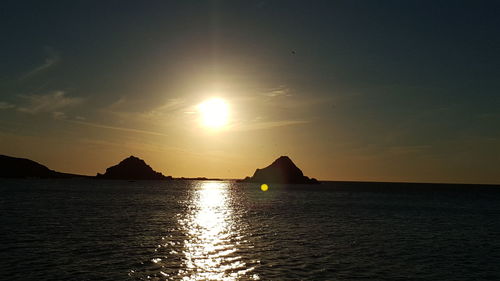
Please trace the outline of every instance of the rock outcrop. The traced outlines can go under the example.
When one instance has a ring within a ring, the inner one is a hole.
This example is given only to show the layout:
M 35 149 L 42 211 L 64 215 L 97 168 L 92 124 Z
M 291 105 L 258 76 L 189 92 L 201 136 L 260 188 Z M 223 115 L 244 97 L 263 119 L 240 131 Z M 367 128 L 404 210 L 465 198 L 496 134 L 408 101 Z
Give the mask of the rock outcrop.
M 315 179 L 304 176 L 302 171 L 298 168 L 288 156 L 282 156 L 277 159 L 270 165 L 262 169 L 257 169 L 252 177 L 247 177 L 241 181 L 244 182 L 272 183 L 294 184 L 318 184 L 319 182 Z
M 48 168 L 47 167 L 36 162 L 28 159 L 21 158 L 17 158 L 4 155 L 0 155 L 0 178 L 65 178 L 82 177 L 86 177 L 84 176 L 64 173 L 57 172 Z
M 134 180 L 160 180 L 171 179 L 172 177 L 168 176 L 168 177 L 159 172 L 154 171 L 145 161 L 139 158 L 131 156 L 121 161 L 118 165 L 107 168 L 105 174 L 97 174 L 96 178 L 101 179 L 111 179 Z

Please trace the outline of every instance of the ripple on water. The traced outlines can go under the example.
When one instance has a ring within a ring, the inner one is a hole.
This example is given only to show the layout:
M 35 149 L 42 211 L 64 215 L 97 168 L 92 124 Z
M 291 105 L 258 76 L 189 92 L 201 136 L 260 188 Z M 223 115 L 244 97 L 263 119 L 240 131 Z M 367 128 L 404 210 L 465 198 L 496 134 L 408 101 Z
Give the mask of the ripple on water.
M 259 280 L 259 276 L 252 273 L 259 261 L 246 259 L 241 254 L 249 244 L 246 238 L 245 228 L 238 219 L 238 215 L 235 211 L 229 194 L 230 190 L 230 182 L 200 182 L 190 192 L 188 200 L 182 201 L 185 205 L 184 212 L 176 214 L 177 221 L 174 228 L 169 229 L 170 234 L 162 238 L 163 243 L 157 246 L 156 253 L 161 252 L 165 256 L 153 258 L 149 261 L 155 264 L 149 264 L 149 279 L 156 278 L 171 280 L 238 280 L 242 279 L 251 280 Z
M 309 280 L 500 280 L 500 192 L 477 189 L 455 192 L 434 190 L 408 191 L 395 188 L 386 191 L 378 187 L 370 190 L 366 187 L 348 192 L 328 183 L 313 187 L 282 187 L 274 185 L 263 193 L 258 185 L 227 182 L 173 181 L 164 182 L 84 181 L 49 181 L 0 181 L 0 280 L 122 280 L 127 278 L 134 280 Z

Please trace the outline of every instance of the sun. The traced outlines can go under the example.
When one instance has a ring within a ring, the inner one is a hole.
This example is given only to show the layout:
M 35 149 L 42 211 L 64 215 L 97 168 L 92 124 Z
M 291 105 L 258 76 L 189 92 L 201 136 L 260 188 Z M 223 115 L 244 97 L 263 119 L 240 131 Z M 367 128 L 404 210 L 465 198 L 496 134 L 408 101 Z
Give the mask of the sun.
M 223 99 L 217 98 L 213 98 L 208 100 L 207 100 L 202 103 L 198 105 L 198 110 L 201 116 L 201 121 L 204 126 L 210 128 L 215 129 L 219 129 L 224 127 L 228 122 L 229 110 L 228 105 Z

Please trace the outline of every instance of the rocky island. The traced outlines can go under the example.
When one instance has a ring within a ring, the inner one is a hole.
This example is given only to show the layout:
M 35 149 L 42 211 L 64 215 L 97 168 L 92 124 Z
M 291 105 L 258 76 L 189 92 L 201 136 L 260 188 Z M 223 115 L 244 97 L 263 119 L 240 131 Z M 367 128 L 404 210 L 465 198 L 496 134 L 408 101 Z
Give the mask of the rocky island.
M 164 176 L 162 173 L 154 171 L 145 161 L 135 156 L 131 156 L 121 161 L 119 164 L 107 168 L 105 174 L 97 174 L 96 179 L 111 179 L 134 180 L 159 180 L 172 179 L 172 176 Z
M 0 155 L 0 178 L 65 178 L 82 177 L 86 176 L 64 173 L 54 171 L 43 165 L 29 159 L 12 157 L 4 155 Z
M 143 160 L 135 156 L 131 156 L 123 160 L 116 165 L 107 168 L 104 174 L 98 173 L 95 177 L 75 174 L 63 173 L 52 170 L 43 165 L 31 160 L 22 158 L 17 158 L 4 155 L 0 155 L 0 178 L 86 178 L 107 179 L 130 180 L 169 180 L 173 179 L 178 180 L 221 180 L 202 177 L 190 178 L 172 178 L 154 170 Z M 257 169 L 252 177 L 247 177 L 239 182 L 277 183 L 292 184 L 315 184 L 320 183 L 315 179 L 304 176 L 302 171 L 295 165 L 289 157 L 285 156 L 281 156 L 270 165 L 261 169 Z
M 247 177 L 240 182 L 273 183 L 294 184 L 320 184 L 316 179 L 304 176 L 302 171 L 298 168 L 288 156 L 282 156 L 277 159 L 270 165 L 266 167 L 261 169 L 257 169 L 252 177 Z

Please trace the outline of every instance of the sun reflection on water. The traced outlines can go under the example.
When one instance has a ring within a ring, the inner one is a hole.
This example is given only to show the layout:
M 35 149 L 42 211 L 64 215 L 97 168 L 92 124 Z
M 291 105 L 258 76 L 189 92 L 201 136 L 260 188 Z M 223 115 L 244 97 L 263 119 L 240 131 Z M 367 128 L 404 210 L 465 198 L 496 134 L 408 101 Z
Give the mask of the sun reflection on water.
M 177 276 L 183 280 L 220 280 L 259 279 L 257 275 L 250 276 L 250 272 L 254 270 L 253 266 L 247 265 L 238 254 L 238 245 L 242 242 L 230 203 L 230 197 L 228 193 L 229 183 L 223 182 L 200 182 L 195 191 L 188 214 L 179 220 L 181 227 L 187 235 L 183 243 L 183 269 L 179 270 Z

